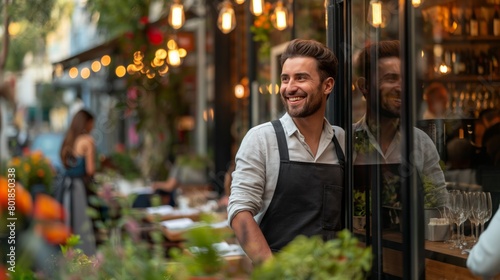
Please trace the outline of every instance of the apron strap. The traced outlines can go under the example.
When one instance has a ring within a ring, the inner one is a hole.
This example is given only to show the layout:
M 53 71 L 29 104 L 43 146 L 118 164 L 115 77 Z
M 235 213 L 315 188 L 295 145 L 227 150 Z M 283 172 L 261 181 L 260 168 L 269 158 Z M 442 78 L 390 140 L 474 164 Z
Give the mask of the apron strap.
M 337 155 L 338 161 L 339 159 L 339 163 L 343 168 L 345 165 L 345 159 L 344 154 L 338 141 L 335 135 L 334 135 L 332 140 L 333 140 L 335 146 L 335 150 Z
M 289 161 L 289 157 L 288 148 L 284 132 L 283 127 L 280 121 L 281 120 L 273 120 L 271 122 L 275 130 L 278 143 L 278 145 L 280 156 L 280 160 L 283 161 Z
M 281 124 L 280 120 L 273 120 L 271 122 L 275 130 L 278 143 L 278 145 L 280 156 L 281 161 L 289 161 L 289 157 L 287 144 L 282 124 Z M 335 135 L 334 135 L 332 140 L 334 144 L 337 157 L 339 161 L 339 166 L 340 164 L 343 168 L 345 165 L 345 157 L 340 145 Z

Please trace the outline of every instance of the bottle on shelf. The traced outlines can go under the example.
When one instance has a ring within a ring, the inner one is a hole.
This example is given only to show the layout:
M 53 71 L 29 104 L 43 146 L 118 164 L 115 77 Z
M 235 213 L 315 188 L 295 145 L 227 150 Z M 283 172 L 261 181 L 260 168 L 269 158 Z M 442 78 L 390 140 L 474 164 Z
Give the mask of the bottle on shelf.
M 461 30 L 460 34 L 465 36 L 469 35 L 470 31 L 470 22 L 468 18 L 467 20 L 465 13 L 466 15 L 465 10 L 462 10 L 462 13 L 460 19 Z
M 495 53 L 495 49 L 491 48 L 490 48 L 488 52 L 488 56 L 487 60 L 489 64 L 489 74 L 495 76 L 499 76 L 499 61 L 497 56 Z
M 475 8 L 472 8 L 472 14 L 469 22 L 470 28 L 469 26 L 470 30 L 469 35 L 472 36 L 478 36 L 479 34 L 479 23 L 476 15 Z
M 500 36 L 500 20 L 499 7 L 497 6 L 496 5 L 495 10 L 493 17 L 492 24 L 493 35 L 496 36 Z
M 484 13 L 481 9 L 480 11 L 481 11 L 478 18 L 478 26 L 479 30 L 478 34 L 481 36 L 485 36 L 489 35 L 489 25 L 486 17 Z

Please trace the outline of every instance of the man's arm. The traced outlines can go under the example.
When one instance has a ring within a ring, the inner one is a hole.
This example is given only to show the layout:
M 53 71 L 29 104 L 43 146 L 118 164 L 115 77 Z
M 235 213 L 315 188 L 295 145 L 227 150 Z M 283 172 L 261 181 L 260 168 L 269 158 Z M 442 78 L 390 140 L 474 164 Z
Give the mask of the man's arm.
M 237 214 L 233 219 L 231 225 L 240 244 L 248 256 L 252 261 L 255 264 L 261 263 L 268 259 L 272 257 L 272 253 L 267 242 L 260 229 L 260 228 L 249 211 L 242 211 Z

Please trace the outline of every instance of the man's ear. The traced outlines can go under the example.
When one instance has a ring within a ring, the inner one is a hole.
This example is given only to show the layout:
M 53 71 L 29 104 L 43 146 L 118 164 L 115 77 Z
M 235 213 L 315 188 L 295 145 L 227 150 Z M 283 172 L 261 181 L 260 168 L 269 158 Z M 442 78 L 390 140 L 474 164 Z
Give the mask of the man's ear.
M 332 77 L 328 77 L 324 82 L 325 85 L 324 94 L 330 94 L 333 90 L 335 82 L 335 81 Z
M 368 93 L 369 91 L 366 79 L 363 77 L 359 77 L 356 82 L 356 87 L 362 92 L 364 97 L 367 98 Z

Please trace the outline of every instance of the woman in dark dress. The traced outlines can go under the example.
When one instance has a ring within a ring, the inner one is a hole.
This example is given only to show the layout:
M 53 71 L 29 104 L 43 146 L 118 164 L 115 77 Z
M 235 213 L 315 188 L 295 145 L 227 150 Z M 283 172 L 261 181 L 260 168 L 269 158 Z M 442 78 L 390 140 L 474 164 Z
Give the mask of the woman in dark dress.
M 96 251 L 96 244 L 93 224 L 91 218 L 87 215 L 88 200 L 88 196 L 94 193 L 90 188 L 89 184 L 95 172 L 95 147 L 94 140 L 90 133 L 94 125 L 94 118 L 91 113 L 82 109 L 75 114 L 63 142 L 60 153 L 61 159 L 66 169 L 57 195 L 58 200 L 62 202 L 66 211 L 66 223 L 72 230 L 73 234 L 80 235 L 81 242 L 77 247 L 83 250 L 86 255 L 93 255 Z

